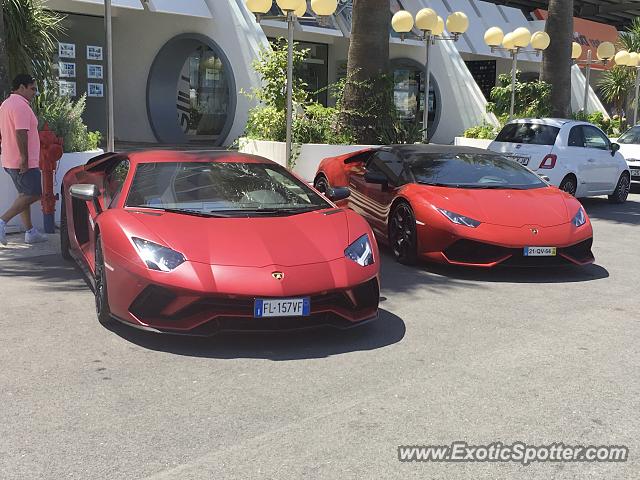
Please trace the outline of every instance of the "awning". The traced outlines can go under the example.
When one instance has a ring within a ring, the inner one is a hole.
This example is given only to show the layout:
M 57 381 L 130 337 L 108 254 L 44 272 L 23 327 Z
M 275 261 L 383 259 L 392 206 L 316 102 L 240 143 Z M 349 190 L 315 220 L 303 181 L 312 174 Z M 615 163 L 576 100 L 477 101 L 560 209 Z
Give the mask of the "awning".
M 147 2 L 150 12 L 167 13 L 208 18 L 212 18 L 211 12 L 205 0 L 149 0 Z
M 112 0 L 112 7 L 119 7 L 140 10 L 144 9 L 143 8 L 140 0 Z M 75 0 L 79 2 L 94 4 L 104 6 L 104 0 Z

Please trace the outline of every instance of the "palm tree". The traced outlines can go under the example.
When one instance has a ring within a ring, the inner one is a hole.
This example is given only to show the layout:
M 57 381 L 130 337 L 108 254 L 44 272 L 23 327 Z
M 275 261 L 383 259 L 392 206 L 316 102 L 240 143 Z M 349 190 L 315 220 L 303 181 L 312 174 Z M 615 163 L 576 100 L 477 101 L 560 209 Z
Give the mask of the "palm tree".
M 389 29 L 391 16 L 390 0 L 353 0 L 352 19 L 352 27 L 348 54 L 347 77 L 341 108 L 342 112 L 341 122 L 354 136 L 358 143 L 371 144 L 378 142 L 377 126 L 390 116 L 391 90 L 383 76 L 387 74 L 389 62 Z
M 561 118 L 567 118 L 570 114 L 571 84 L 571 56 L 573 36 L 573 0 L 549 0 L 548 16 L 545 29 L 551 39 L 550 47 L 545 52 L 543 59 L 543 65 L 542 80 L 551 85 L 551 95 L 552 115 Z
M 0 100 L 1 102 L 10 91 L 10 87 L 9 60 L 7 54 L 7 44 L 5 35 L 4 20 L 4 0 L 0 0 Z
M 5 46 L 2 50 L 7 52 L 9 76 L 11 78 L 19 73 L 24 72 L 32 74 L 41 81 L 53 81 L 52 60 L 54 54 L 57 50 L 57 37 L 64 31 L 61 23 L 64 17 L 43 7 L 41 0 L 2 0 L 3 20 Z
M 635 76 L 633 71 L 626 67 L 620 66 L 616 66 L 604 73 L 599 83 L 600 91 L 604 100 L 614 104 L 616 113 L 622 115 L 628 100 L 628 93 L 633 91 Z

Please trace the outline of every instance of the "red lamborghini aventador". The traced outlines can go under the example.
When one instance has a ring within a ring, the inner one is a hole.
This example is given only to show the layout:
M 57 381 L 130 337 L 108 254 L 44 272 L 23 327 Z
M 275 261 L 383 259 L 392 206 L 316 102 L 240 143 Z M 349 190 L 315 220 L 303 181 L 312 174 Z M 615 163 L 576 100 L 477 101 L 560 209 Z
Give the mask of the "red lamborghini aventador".
M 419 258 L 437 262 L 490 268 L 499 264 L 525 266 L 570 264 L 585 265 L 595 261 L 591 251 L 593 231 L 582 205 L 573 197 L 551 186 L 534 173 L 514 161 L 484 150 L 460 147 L 427 145 L 402 145 L 366 150 L 323 160 L 315 178 L 315 187 L 322 192 L 337 187 L 349 187 L 351 194 L 345 204 L 366 218 L 380 241 L 389 245 L 397 260 L 404 263 L 413 263 Z
M 69 171 L 64 177 L 61 219 L 62 256 L 76 259 L 94 283 L 97 315 L 102 323 L 119 320 L 134 326 L 154 331 L 203 335 L 222 330 L 261 330 L 302 328 L 323 325 L 344 328 L 376 318 L 379 299 L 379 265 L 377 245 L 369 225 L 357 213 L 336 207 L 281 166 L 263 158 L 228 152 L 200 155 L 164 151 L 126 154 L 105 154 Z M 325 190 L 325 196 L 334 200 L 347 198 L 348 189 Z

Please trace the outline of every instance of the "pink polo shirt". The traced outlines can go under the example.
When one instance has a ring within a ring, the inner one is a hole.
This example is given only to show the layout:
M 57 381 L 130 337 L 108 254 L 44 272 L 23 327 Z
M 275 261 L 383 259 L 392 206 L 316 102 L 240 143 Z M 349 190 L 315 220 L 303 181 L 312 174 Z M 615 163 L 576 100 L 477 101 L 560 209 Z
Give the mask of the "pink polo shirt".
M 18 94 L 11 94 L 0 106 L 0 120 L 1 154 L 2 166 L 6 168 L 16 169 L 20 168 L 21 158 L 17 142 L 16 135 L 16 130 L 28 130 L 28 168 L 39 168 L 40 148 L 40 143 L 38 131 L 38 121 L 28 101 L 22 96 Z

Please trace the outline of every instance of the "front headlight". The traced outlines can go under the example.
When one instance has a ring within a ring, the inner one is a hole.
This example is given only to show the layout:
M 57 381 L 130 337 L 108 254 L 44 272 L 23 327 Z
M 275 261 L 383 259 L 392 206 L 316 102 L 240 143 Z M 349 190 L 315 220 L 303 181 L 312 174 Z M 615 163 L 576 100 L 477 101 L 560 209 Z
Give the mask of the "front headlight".
M 345 249 L 344 253 L 346 257 L 364 267 L 374 263 L 373 251 L 367 234 L 365 234 L 359 238 Z
M 586 222 L 586 218 L 587 218 L 583 208 L 581 206 L 580 208 L 575 216 L 572 221 L 574 225 L 574 226 L 579 227 L 585 224 Z
M 146 240 L 135 237 L 131 237 L 140 257 L 150 269 L 166 272 L 172 271 L 185 261 L 184 256 L 180 253 L 168 248 Z
M 437 210 L 452 222 L 452 223 L 469 227 L 473 228 L 477 228 L 481 223 L 481 222 L 465 216 L 449 211 L 443 209 L 437 208 Z

